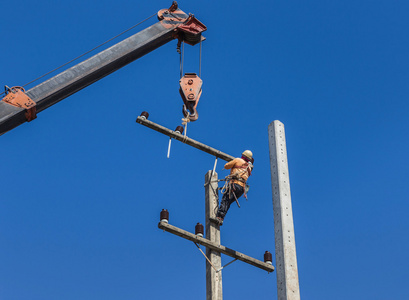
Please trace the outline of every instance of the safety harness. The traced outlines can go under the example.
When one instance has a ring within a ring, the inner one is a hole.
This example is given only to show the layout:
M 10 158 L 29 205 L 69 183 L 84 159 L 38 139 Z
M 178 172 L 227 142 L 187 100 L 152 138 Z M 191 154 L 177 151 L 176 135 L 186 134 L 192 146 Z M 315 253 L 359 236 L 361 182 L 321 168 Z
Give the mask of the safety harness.
M 246 173 L 247 171 L 250 177 L 253 166 L 251 162 L 247 162 L 241 166 L 233 168 L 240 169 L 242 170 L 239 170 L 233 174 L 228 174 L 223 181 L 225 181 L 224 185 L 221 189 L 221 193 L 224 194 L 228 191 L 229 191 L 229 199 L 231 196 L 231 192 L 235 190 L 235 186 L 233 184 L 233 180 L 242 182 L 245 184 L 244 189 L 244 196 L 247 201 L 247 194 L 249 190 L 249 185 L 245 182 L 247 181 L 242 178 L 242 175 Z M 236 196 L 234 192 L 233 193 L 233 194 L 238 205 L 240 207 Z

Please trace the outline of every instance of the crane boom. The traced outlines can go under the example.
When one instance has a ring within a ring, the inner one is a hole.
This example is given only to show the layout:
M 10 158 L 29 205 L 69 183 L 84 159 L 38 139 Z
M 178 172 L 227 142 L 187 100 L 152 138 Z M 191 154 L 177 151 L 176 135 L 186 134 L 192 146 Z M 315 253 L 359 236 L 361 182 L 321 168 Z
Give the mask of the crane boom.
M 31 100 L 35 102 L 35 109 L 36 113 L 40 112 L 115 71 L 172 40 L 176 38 L 192 45 L 198 43 L 201 39 L 201 32 L 205 31 L 206 27 L 192 15 L 188 15 L 179 9 L 175 0 L 169 9 L 163 9 L 158 12 L 158 17 L 160 21 L 153 25 L 116 44 L 86 60 L 72 67 L 28 90 L 26 94 Z M 0 101 L 0 135 L 28 121 L 25 108 L 13 105 L 4 101 Z

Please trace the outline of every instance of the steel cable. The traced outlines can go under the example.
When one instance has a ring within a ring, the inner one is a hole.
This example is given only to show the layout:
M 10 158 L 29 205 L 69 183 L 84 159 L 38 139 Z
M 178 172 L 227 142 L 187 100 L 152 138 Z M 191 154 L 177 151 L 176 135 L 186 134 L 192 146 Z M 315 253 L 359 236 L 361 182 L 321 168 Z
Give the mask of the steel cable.
M 35 79 L 29 82 L 22 86 L 24 87 L 39 80 L 40 79 L 58 70 L 71 63 L 88 54 L 94 51 L 104 45 L 117 38 L 122 35 L 138 26 L 152 18 L 152 17 L 156 15 L 156 13 L 140 22 L 117 35 L 108 40 L 103 43 L 84 53 L 77 57 L 58 67 Z M 6 93 L 7 92 L 4 92 L 0 94 L 0 96 Z

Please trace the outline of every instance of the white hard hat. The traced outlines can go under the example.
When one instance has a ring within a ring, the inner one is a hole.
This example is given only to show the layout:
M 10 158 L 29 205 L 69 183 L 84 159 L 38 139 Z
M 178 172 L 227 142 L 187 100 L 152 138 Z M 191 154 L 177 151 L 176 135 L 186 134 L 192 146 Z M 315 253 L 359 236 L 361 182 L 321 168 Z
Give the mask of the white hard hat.
M 242 156 L 244 156 L 250 159 L 251 160 L 253 156 L 253 155 L 252 151 L 248 150 L 245 150 L 242 154 Z

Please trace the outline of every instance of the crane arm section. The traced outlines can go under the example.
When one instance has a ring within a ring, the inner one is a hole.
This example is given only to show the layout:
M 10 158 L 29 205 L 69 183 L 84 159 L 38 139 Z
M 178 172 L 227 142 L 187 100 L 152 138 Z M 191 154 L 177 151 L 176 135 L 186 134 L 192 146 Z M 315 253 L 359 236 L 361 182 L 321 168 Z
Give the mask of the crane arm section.
M 192 15 L 188 15 L 176 7 L 178 3 L 174 3 L 171 8 L 162 10 L 158 12 L 158 17 L 160 21 L 84 61 L 70 68 L 32 88 L 25 93 L 31 100 L 35 102 L 35 109 L 36 113 L 40 112 L 104 77 L 172 40 L 177 38 L 193 45 L 199 42 L 201 38 L 201 32 L 207 28 Z M 28 121 L 25 108 L 12 105 L 4 101 L 0 101 L 0 135 Z

